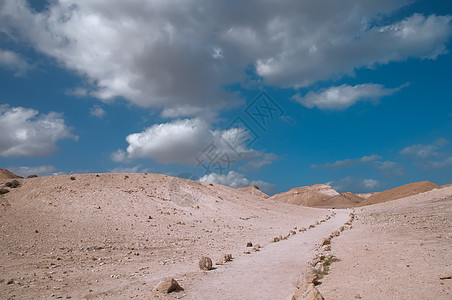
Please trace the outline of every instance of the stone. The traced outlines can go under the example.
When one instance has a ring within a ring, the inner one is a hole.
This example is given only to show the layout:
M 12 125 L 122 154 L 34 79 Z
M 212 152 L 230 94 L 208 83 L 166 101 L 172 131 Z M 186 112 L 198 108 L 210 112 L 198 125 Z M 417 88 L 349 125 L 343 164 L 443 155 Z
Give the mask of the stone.
M 325 272 L 325 268 L 323 262 L 320 262 L 316 264 L 314 269 L 319 273 L 323 273 Z
M 246 246 L 247 247 L 253 247 L 253 244 L 250 242 L 248 242 Z
M 293 230 L 292 230 L 288 233 L 291 235 L 295 235 L 297 232 Z
M 221 262 L 224 263 L 231 261 L 233 257 L 232 254 L 224 254 L 222 255 L 221 256 L 219 261 Z
M 300 280 L 300 286 L 307 283 L 316 283 L 318 279 L 318 275 L 314 273 L 309 273 L 307 274 L 301 275 Z
M 323 245 L 323 250 L 326 251 L 331 251 L 331 245 L 325 245 L 324 247 Z
M 174 291 L 178 291 L 183 290 L 183 289 L 174 278 L 170 277 L 165 277 L 154 287 L 153 291 L 164 293 L 170 293 Z
M 270 238 L 269 239 L 269 243 L 272 243 L 277 242 L 280 240 L 276 237 L 272 237 Z
M 323 296 L 322 296 L 313 283 L 306 283 L 298 289 L 292 297 L 292 300 L 324 300 Z
M 212 260 L 208 257 L 202 257 L 199 262 L 199 266 L 201 270 L 203 270 L 207 271 L 212 269 Z
M 330 244 L 330 238 L 324 238 L 321 243 L 321 247 L 322 246 Z

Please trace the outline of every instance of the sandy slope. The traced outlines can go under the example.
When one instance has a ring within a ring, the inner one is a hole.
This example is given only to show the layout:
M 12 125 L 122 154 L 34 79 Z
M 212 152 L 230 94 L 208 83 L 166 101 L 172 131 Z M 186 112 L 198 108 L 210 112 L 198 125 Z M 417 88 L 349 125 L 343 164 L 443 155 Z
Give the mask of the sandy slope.
M 183 280 L 185 274 L 200 273 L 197 265 L 199 258 L 205 254 L 215 260 L 223 253 L 231 253 L 240 261 L 247 242 L 259 243 L 265 247 L 270 236 L 286 235 L 294 226 L 305 227 L 327 216 L 328 210 L 308 208 L 281 203 L 251 195 L 221 185 L 188 181 L 157 174 L 88 174 L 84 175 L 70 175 L 25 179 L 19 179 L 21 186 L 0 197 L 0 299 L 27 299 L 69 297 L 76 299 L 128 299 L 132 297 L 146 299 L 153 295 L 152 288 L 162 277 L 170 276 Z
M 427 181 L 420 182 L 415 182 L 400 186 L 392 189 L 377 193 L 367 198 L 356 206 L 362 206 L 380 203 L 394 200 L 402 198 L 407 197 L 421 193 L 440 188 L 439 186 L 431 182 Z
M 323 296 L 328 299 L 452 299 L 452 280 L 441 280 L 440 277 L 445 274 L 452 275 L 452 187 L 446 187 L 406 198 L 356 209 L 356 219 L 351 230 L 346 231 L 332 243 L 333 254 L 342 260 L 333 264 L 330 273 L 319 287 Z
M 322 184 L 316 184 L 316 185 L 294 188 L 286 192 L 281 193 L 273 195 L 271 199 L 281 202 L 305 206 L 314 207 L 319 207 L 324 205 L 331 197 L 339 195 L 339 193 L 329 186 Z

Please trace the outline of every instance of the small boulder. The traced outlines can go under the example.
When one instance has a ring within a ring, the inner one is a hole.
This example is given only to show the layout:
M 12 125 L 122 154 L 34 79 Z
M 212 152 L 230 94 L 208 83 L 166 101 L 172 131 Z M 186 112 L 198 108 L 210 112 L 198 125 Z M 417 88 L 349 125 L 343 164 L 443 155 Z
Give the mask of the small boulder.
M 208 257 L 202 257 L 199 262 L 199 266 L 201 270 L 203 270 L 207 271 L 212 269 L 212 260 Z
M 294 295 L 292 296 L 292 300 L 324 300 L 323 296 L 322 296 L 313 283 L 306 283 L 296 291 Z
M 222 263 L 225 263 L 231 261 L 233 257 L 232 254 L 224 254 L 222 255 L 221 256 L 219 261 Z
M 321 246 L 328 245 L 330 244 L 330 238 L 324 238 L 321 243 Z
M 253 244 L 250 242 L 248 242 L 246 246 L 247 247 L 253 247 Z
M 170 293 L 174 291 L 178 291 L 183 290 L 183 289 L 174 278 L 170 277 L 165 277 L 167 278 L 163 278 L 154 288 L 153 291 L 154 291 L 162 293 Z

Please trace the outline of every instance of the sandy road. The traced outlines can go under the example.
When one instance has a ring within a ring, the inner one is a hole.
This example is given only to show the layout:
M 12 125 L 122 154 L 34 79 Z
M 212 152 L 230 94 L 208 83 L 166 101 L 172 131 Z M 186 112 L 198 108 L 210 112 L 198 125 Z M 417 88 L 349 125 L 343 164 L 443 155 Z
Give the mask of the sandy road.
M 231 262 L 221 266 L 214 270 L 200 274 L 193 279 L 184 283 L 185 290 L 183 294 L 183 299 L 242 299 L 246 298 L 263 299 L 285 299 L 295 291 L 299 276 L 307 271 L 307 264 L 312 258 L 315 253 L 316 246 L 320 243 L 321 239 L 336 230 L 348 220 L 348 210 L 337 210 L 335 216 L 326 222 L 304 232 L 300 232 L 286 240 L 276 243 L 269 244 L 259 252 L 254 252 L 250 255 L 243 255 L 236 258 Z

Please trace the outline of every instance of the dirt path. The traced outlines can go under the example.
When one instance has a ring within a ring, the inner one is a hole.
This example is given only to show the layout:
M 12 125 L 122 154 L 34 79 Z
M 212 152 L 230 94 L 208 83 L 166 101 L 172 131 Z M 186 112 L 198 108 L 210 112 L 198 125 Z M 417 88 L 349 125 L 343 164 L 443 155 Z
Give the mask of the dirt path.
M 196 275 L 193 280 L 185 280 L 184 299 L 243 299 L 244 296 L 255 299 L 285 299 L 295 291 L 300 274 L 306 272 L 307 264 L 312 258 L 321 239 L 336 230 L 348 220 L 348 210 L 338 210 L 336 216 L 327 221 L 305 232 L 297 234 L 281 242 L 269 244 L 259 252 L 254 252 L 250 255 L 243 255 L 234 259 L 234 261 L 221 266 L 214 270 Z

